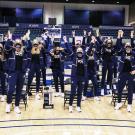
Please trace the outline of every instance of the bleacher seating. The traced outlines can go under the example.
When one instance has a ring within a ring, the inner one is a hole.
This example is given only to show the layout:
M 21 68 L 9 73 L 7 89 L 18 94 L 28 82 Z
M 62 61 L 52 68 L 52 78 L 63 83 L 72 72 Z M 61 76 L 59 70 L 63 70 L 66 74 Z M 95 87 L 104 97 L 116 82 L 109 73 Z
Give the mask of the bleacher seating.
M 43 29 L 44 27 L 49 28 L 53 28 L 53 26 L 42 24 L 41 26 L 37 24 L 37 25 L 34 26 L 36 27 L 26 24 L 21 25 L 23 26 L 19 25 L 21 26 L 16 26 L 15 30 L 13 34 L 14 39 L 17 38 L 19 38 L 23 36 L 28 30 L 29 28 L 31 31 L 31 39 L 33 39 L 37 37 L 40 37 L 41 33 L 42 35 Z M 114 38 L 118 38 L 117 37 L 118 30 L 123 30 L 124 32 L 124 38 L 127 39 L 129 38 L 131 30 L 135 29 L 134 28 L 130 26 L 120 26 L 122 27 L 118 26 L 100 26 L 99 29 L 101 36 L 110 36 Z M 62 30 L 61 34 L 62 36 L 66 35 L 67 37 L 71 37 L 72 35 L 72 31 L 75 30 L 76 32 L 76 36 L 82 36 L 83 34 L 83 30 L 86 30 L 88 33 L 88 31 L 92 31 L 92 33 L 96 33 L 95 32 L 92 27 L 91 25 L 57 25 L 59 26 L 55 26 L 55 28 L 61 28 Z M 0 25 L 0 34 L 6 34 L 9 28 L 10 27 L 4 27 L 6 26 L 2 27 Z
M 9 28 L 7 27 L 0 27 L 0 34 L 6 34 L 7 33 Z
M 92 26 L 88 25 L 61 25 L 62 31 L 62 37 L 63 35 L 70 36 L 72 35 L 72 31 L 75 30 L 76 32 L 76 36 L 82 36 L 83 34 L 83 30 L 92 31 Z
M 31 39 L 33 39 L 37 37 L 40 37 L 41 33 L 42 35 L 43 30 L 41 28 L 26 28 L 16 27 L 14 34 L 13 34 L 15 38 L 19 38 L 23 36 L 28 30 L 29 29 L 30 29 L 31 33 Z
M 112 84 L 112 97 L 111 104 L 113 104 L 115 106 L 118 101 L 118 91 L 117 86 L 118 80 L 117 79 L 113 79 Z M 124 89 L 122 93 L 121 100 L 124 104 L 124 106 L 128 98 L 128 88 L 127 84 L 124 88 Z M 114 88 L 114 86 L 115 86 L 115 87 Z
M 118 30 L 123 30 L 124 32 L 124 38 L 127 39 L 130 37 L 131 30 L 133 30 L 133 27 L 127 26 L 120 27 L 112 26 L 100 26 L 99 29 L 101 36 L 110 36 L 114 38 L 117 38 Z

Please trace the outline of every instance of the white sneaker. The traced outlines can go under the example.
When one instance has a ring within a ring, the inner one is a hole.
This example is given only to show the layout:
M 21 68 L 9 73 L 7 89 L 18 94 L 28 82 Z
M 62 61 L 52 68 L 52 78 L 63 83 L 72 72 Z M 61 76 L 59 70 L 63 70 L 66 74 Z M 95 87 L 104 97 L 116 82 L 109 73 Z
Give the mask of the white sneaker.
M 109 84 L 108 86 L 107 84 L 106 89 L 109 90 L 110 88 Z
M 72 113 L 73 111 L 73 107 L 71 106 L 69 106 L 69 113 Z
M 108 90 L 107 93 L 109 96 L 112 95 L 112 90 Z
M 4 102 L 5 100 L 5 96 L 3 94 L 1 97 L 1 102 Z
M 79 112 L 83 112 L 82 111 L 80 107 L 78 107 L 75 109 Z
M 82 101 L 85 101 L 86 100 L 86 96 L 82 96 Z
M 113 86 L 113 90 L 116 90 L 117 88 L 115 84 Z
M 35 98 L 36 100 L 40 100 L 40 97 L 38 93 L 36 93 Z
M 135 100 L 135 92 L 133 95 L 133 100 Z
M 102 100 L 98 97 L 94 97 L 94 100 L 98 101 Z
M 27 100 L 29 100 L 29 98 L 30 98 L 28 94 L 27 95 Z
M 64 97 L 64 93 L 60 93 L 60 95 L 63 99 Z
M 6 113 L 10 113 L 11 109 L 10 111 L 10 104 L 7 104 L 6 107 Z
M 115 110 L 119 110 L 121 108 L 123 104 L 121 103 L 117 103 L 116 107 L 115 105 Z
M 14 109 L 14 110 L 17 114 L 21 114 L 21 112 L 18 106 L 17 105 Z
M 104 89 L 101 89 L 101 95 L 104 96 Z
M 58 93 L 57 91 L 55 94 L 55 97 L 59 97 L 60 95 L 59 91 Z
M 131 110 L 131 105 L 128 104 L 127 109 L 128 112 L 131 112 L 132 108 Z

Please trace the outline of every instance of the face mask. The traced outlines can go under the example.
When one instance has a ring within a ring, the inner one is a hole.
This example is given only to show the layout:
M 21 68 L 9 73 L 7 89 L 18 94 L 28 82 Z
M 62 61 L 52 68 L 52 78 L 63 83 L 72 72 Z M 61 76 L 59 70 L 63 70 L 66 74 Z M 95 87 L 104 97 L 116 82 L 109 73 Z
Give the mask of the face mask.
M 127 54 L 131 53 L 131 47 L 129 46 L 130 47 L 126 47 L 126 52 Z
M 38 44 L 34 44 L 33 47 L 38 47 Z
M 107 45 L 107 48 L 111 48 L 112 46 L 111 42 L 110 44 L 109 42 Z
M 55 50 L 55 54 L 57 55 L 61 52 L 59 50 Z
M 130 50 L 126 50 L 126 54 L 130 54 L 132 52 Z
M 126 50 L 126 57 L 124 57 L 128 60 L 130 60 L 131 56 L 131 48 L 127 47 Z
M 20 51 L 21 49 L 21 45 L 20 44 L 16 44 L 15 49 L 16 47 L 16 50 Z
M 78 58 L 82 58 L 83 57 L 83 53 L 81 52 L 77 52 L 77 56 Z

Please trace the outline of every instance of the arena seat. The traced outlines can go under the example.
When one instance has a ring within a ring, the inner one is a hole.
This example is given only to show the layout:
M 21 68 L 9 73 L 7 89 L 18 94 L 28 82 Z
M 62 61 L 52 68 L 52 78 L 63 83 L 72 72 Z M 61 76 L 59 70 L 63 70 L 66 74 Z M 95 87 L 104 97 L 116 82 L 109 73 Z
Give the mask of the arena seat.
M 21 99 L 20 97 L 21 101 L 20 104 L 24 104 L 25 108 L 25 111 L 28 105 L 27 102 L 27 94 L 26 89 L 24 90 L 22 90 L 21 95 Z M 14 91 L 13 96 L 13 100 L 15 100 L 16 91 L 15 93 Z M 14 104 L 14 102 L 12 102 L 12 107 Z
M 33 39 L 37 37 L 40 37 L 42 33 L 43 32 L 41 28 L 27 28 L 16 27 L 15 32 L 13 34 L 14 38 L 19 38 L 23 36 L 28 30 L 29 29 L 30 29 L 31 33 L 31 36 L 30 34 L 31 38 L 32 39 Z
M 111 104 L 113 104 L 115 106 L 118 101 L 118 92 L 117 87 L 115 90 L 113 86 L 114 85 L 118 86 L 117 85 L 117 83 L 118 82 L 114 81 L 112 87 L 112 99 Z M 126 89 L 128 89 L 126 85 L 124 89 L 124 91 L 123 89 L 121 100 L 124 104 L 124 106 L 128 98 L 128 90 Z
M 129 38 L 130 34 L 133 29 L 133 27 L 127 26 L 121 26 L 123 27 L 115 26 L 100 26 L 99 29 L 101 36 L 110 36 L 114 38 L 118 38 L 117 37 L 118 30 L 123 30 L 124 32 L 124 38 L 127 39 Z
M 0 27 L 0 34 L 6 34 L 7 33 L 9 28 L 7 27 Z
M 67 104 L 68 106 L 69 104 L 70 99 L 71 91 L 66 90 L 65 92 L 64 90 L 64 110 Z M 76 104 L 77 100 L 77 95 L 75 95 L 73 104 Z
M 90 25 L 61 25 L 62 31 L 62 36 L 65 35 L 71 37 L 72 35 L 72 31 L 76 30 L 74 31 L 76 31 L 76 36 L 82 36 L 83 34 L 83 30 L 92 31 L 92 26 Z

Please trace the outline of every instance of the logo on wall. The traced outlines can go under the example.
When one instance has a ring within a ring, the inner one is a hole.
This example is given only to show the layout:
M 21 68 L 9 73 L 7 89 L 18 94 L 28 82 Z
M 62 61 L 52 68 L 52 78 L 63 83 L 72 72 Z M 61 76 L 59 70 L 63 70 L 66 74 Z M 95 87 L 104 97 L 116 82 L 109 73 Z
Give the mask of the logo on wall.
M 76 36 L 75 39 L 75 44 L 82 44 L 83 38 L 82 36 Z
M 55 38 L 61 38 L 61 28 L 47 28 L 49 36 L 53 36 Z

